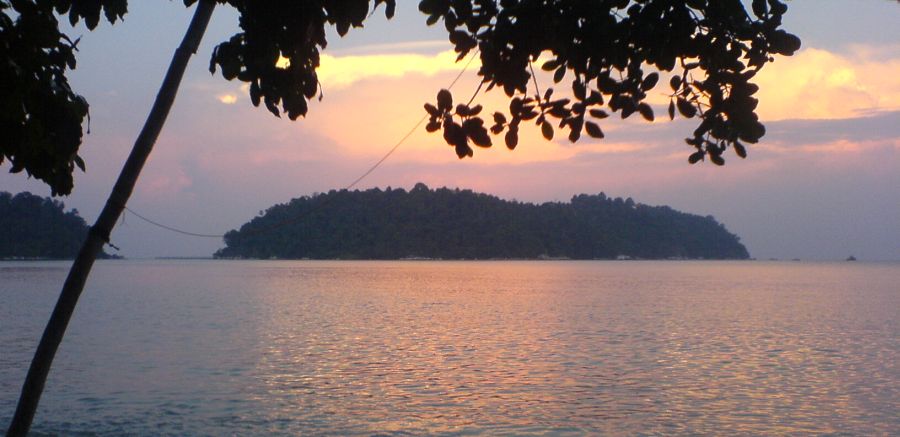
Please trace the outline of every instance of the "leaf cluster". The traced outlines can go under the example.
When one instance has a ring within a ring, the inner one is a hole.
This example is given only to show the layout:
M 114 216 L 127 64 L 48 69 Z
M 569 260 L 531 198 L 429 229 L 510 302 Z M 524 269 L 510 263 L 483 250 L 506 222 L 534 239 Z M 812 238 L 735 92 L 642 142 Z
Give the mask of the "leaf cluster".
M 59 14 L 67 14 L 70 24 L 74 25 L 83 20 L 88 29 L 92 30 L 98 25 L 101 20 L 101 15 L 106 18 L 109 23 L 114 24 L 118 20 L 122 19 L 127 12 L 127 0 L 48 0 Z M 41 0 L 36 3 L 47 3 L 47 1 Z
M 484 125 L 484 120 L 477 116 L 483 111 L 482 105 L 459 104 L 454 108 L 451 93 L 447 90 L 441 90 L 437 97 L 437 105 L 426 103 L 425 108 L 429 115 L 429 121 L 426 126 L 427 131 L 434 132 L 443 128 L 443 137 L 448 144 L 454 147 L 459 158 L 474 156 L 469 141 L 480 147 L 491 147 L 492 142 L 487 130 Z M 457 123 L 456 118 L 461 120 Z
M 327 46 L 325 29 L 327 25 L 334 25 L 339 35 L 344 36 L 351 27 L 362 27 L 364 21 L 370 14 L 370 0 L 314 0 L 310 1 L 280 0 L 259 1 L 247 0 L 219 0 L 234 7 L 240 14 L 240 32 L 215 47 L 209 66 L 211 72 L 221 71 L 222 76 L 228 80 L 238 79 L 249 84 L 249 92 L 252 103 L 257 107 L 261 103 L 277 117 L 284 111 L 292 121 L 308 112 L 308 100 L 314 99 L 320 88 L 316 70 L 320 62 L 320 50 Z M 389 19 L 393 16 L 396 7 L 395 0 L 373 0 L 373 10 L 384 3 L 385 14 Z M 185 0 L 187 6 L 198 0 Z
M 88 114 L 88 105 L 85 99 L 72 91 L 64 74 L 76 66 L 75 53 L 78 44 L 60 31 L 57 16 L 66 16 L 71 24 L 82 22 L 92 30 L 104 19 L 114 24 L 127 13 L 127 0 L 0 0 L 0 57 L 8 62 L 0 63 L 0 128 L 4 134 L 0 142 L 0 164 L 9 159 L 12 173 L 24 171 L 48 184 L 54 195 L 68 195 L 73 187 L 72 173 L 75 167 L 84 168 L 84 163 L 78 153 L 82 138 L 82 125 Z M 315 96 L 319 88 L 316 70 L 319 64 L 319 51 L 326 46 L 325 25 L 333 25 L 342 36 L 352 27 L 360 27 L 370 14 L 370 2 L 375 9 L 383 4 L 386 16 L 392 17 L 396 7 L 395 0 L 323 0 L 314 1 L 274 0 L 268 1 L 216 0 L 239 11 L 241 31 L 215 48 L 210 63 L 210 71 L 220 71 L 227 80 L 237 79 L 248 83 L 251 100 L 257 106 L 262 103 L 276 116 L 285 113 L 292 120 L 307 113 L 307 101 Z M 183 0 L 186 6 L 192 6 L 198 0 Z
M 724 164 L 722 153 L 731 146 L 740 157 L 746 156 L 745 143 L 756 143 L 766 132 L 756 113 L 758 87 L 749 81 L 776 54 L 791 55 L 800 48 L 800 40 L 780 28 L 787 7 L 781 0 L 752 0 L 750 14 L 740 0 L 510 0 L 492 1 L 422 0 L 418 6 L 432 24 L 442 21 L 460 59 L 477 48 L 482 64 L 479 73 L 487 90 L 500 87 L 510 99 L 508 114 L 495 113 L 492 134 L 505 132 L 505 144 L 512 150 L 518 143 L 518 127 L 523 120 L 537 123 L 546 139 L 552 140 L 556 129 L 568 130 L 568 139 L 576 143 L 584 133 L 599 140 L 605 136 L 598 122 L 616 112 L 624 119 L 636 113 L 649 122 L 657 118 L 646 99 L 660 81 L 660 73 L 671 72 L 668 115 L 699 119 L 699 125 L 686 142 L 696 150 L 690 157 L 691 164 L 708 156 L 715 164 Z M 453 114 L 447 113 L 441 122 L 448 140 L 460 153 L 459 136 L 445 131 L 454 129 Z M 553 77 L 553 86 L 540 90 L 533 64 Z M 554 87 L 564 83 L 572 97 L 554 98 Z M 473 117 L 462 117 L 471 124 Z
M 799 39 L 779 28 L 787 8 L 782 0 L 751 0 L 752 15 L 739 0 L 420 0 L 419 7 L 432 25 L 442 21 L 460 59 L 477 48 L 481 59 L 479 74 L 489 90 L 499 86 L 510 99 L 509 111 L 492 114 L 492 124 L 484 122 L 479 105 L 453 105 L 449 91 L 440 91 L 437 104 L 427 105 L 430 131 L 443 130 L 443 136 L 461 158 L 475 154 L 471 146 L 491 147 L 493 135 L 503 134 L 507 147 L 516 148 L 521 122 L 535 122 L 549 141 L 559 129 L 568 130 L 568 140 L 577 142 L 583 133 L 598 139 L 605 137 L 599 121 L 615 112 L 625 119 L 635 113 L 650 121 L 656 118 L 652 107 L 644 101 L 660 80 L 659 73 L 672 72 L 669 117 L 699 118 L 699 125 L 687 142 L 696 149 L 689 159 L 692 163 L 709 157 L 714 163 L 723 164 L 722 153 L 731 146 L 742 157 L 746 155 L 745 143 L 755 143 L 766 133 L 755 112 L 757 86 L 749 81 L 775 54 L 790 55 L 800 47 Z M 88 115 L 88 103 L 71 89 L 64 74 L 75 67 L 76 43 L 59 31 L 57 15 L 93 29 L 104 19 L 114 24 L 127 13 L 127 0 L 0 0 L 0 73 L 0 128 L 5 134 L 0 141 L 0 163 L 10 160 L 12 172 L 25 172 L 49 184 L 54 196 L 71 192 L 74 167 L 85 168 L 77 152 L 82 140 L 82 123 Z M 396 0 L 215 0 L 238 10 L 241 31 L 216 46 L 210 60 L 210 71 L 247 83 L 252 103 L 293 120 L 308 113 L 308 101 L 322 94 L 316 70 L 320 62 L 320 51 L 327 46 L 325 27 L 333 25 L 341 36 L 362 23 L 382 5 L 388 19 L 395 13 Z M 532 65 L 540 59 L 539 68 L 552 74 L 554 85 L 541 91 Z M 566 82 L 572 97 L 554 98 L 554 86 Z M 183 0 L 188 7 L 199 0 Z
M 88 102 L 72 90 L 66 77 L 67 70 L 76 68 L 77 42 L 60 32 L 55 12 L 73 11 L 71 17 L 88 17 L 87 11 L 76 12 L 72 1 L 0 1 L 0 133 L 0 164 L 9 159 L 12 173 L 24 172 L 47 183 L 54 195 L 65 195 L 71 192 L 73 185 L 72 174 L 76 166 L 84 171 L 84 163 L 78 152 L 82 137 L 82 122 L 88 115 Z

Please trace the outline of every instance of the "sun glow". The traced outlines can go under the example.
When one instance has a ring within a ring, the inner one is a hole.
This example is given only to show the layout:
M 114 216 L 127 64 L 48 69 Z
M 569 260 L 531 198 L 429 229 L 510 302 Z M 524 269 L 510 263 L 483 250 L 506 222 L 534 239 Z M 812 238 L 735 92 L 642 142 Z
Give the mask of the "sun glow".
M 229 105 L 233 104 L 237 102 L 237 96 L 233 94 L 222 94 L 218 96 L 217 95 L 217 100 L 222 103 L 225 104 Z
M 759 112 L 764 122 L 785 119 L 832 119 L 860 117 L 872 112 L 888 111 L 900 109 L 900 53 L 875 58 L 871 50 L 859 50 L 850 55 L 842 55 L 815 48 L 808 48 L 789 58 L 779 58 L 760 72 L 755 81 L 760 87 L 759 97 L 760 101 Z
M 375 77 L 398 78 L 412 74 L 418 74 L 428 76 L 433 76 L 441 72 L 461 70 L 461 66 L 456 60 L 458 55 L 450 49 L 433 55 L 411 54 L 375 54 L 342 56 L 322 55 L 320 67 L 317 69 L 319 78 L 326 87 L 337 88 L 345 88 L 359 81 Z

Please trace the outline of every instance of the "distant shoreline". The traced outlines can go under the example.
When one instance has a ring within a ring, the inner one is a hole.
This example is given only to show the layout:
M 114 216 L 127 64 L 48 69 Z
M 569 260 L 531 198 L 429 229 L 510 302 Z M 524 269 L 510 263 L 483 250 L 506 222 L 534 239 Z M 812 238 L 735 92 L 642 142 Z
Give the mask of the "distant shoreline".
M 4 257 L 0 258 L 0 262 L 4 262 L 27 261 L 31 262 L 40 261 L 73 261 L 75 258 L 59 258 L 37 257 Z M 98 257 L 97 259 L 98 261 L 107 260 L 124 260 L 128 258 L 116 255 L 110 255 L 103 257 Z

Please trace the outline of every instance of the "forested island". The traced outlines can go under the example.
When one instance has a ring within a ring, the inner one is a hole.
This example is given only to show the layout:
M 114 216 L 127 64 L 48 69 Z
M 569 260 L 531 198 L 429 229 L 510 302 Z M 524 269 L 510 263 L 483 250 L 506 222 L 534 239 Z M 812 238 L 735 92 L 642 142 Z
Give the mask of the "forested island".
M 66 212 L 63 202 L 35 195 L 29 192 L 24 192 L 14 195 L 8 192 L 0 192 L 0 259 L 73 259 L 77 254 L 88 233 L 89 227 L 75 209 Z M 107 253 L 101 253 L 101 258 L 108 258 Z
M 271 207 L 241 227 L 225 234 L 226 247 L 214 253 L 216 258 L 345 259 L 400 259 L 404 258 L 471 259 L 747 259 L 750 255 L 738 238 L 712 217 L 683 213 L 666 206 L 649 206 L 626 199 L 608 197 L 604 194 L 574 196 L 569 203 L 553 202 L 537 204 L 506 200 L 468 190 L 442 188 L 433 190 L 420 182 L 411 190 L 395 189 L 356 191 L 342 190 L 302 197 Z

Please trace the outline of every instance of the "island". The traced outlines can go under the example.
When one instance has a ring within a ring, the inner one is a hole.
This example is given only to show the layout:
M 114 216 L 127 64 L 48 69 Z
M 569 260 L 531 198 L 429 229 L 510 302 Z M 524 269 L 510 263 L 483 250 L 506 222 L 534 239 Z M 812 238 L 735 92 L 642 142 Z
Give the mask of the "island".
M 605 193 L 576 195 L 568 202 L 527 203 L 456 188 L 431 189 L 419 182 L 409 191 L 402 189 L 338 190 L 296 198 L 286 203 L 272 206 L 237 229 L 226 233 L 225 246 L 213 255 L 217 258 L 285 259 L 684 259 L 749 259 L 749 253 L 739 239 L 711 216 L 700 216 L 677 211 L 667 206 L 650 206 L 627 199 L 607 197 Z
M 74 259 L 86 238 L 89 228 L 84 219 L 80 217 L 77 210 L 65 211 L 65 204 L 60 201 L 35 195 L 29 192 L 23 192 L 14 195 L 8 192 L 0 192 L 0 259 L 8 260 L 39 259 Z M 102 251 L 99 258 L 113 258 Z

